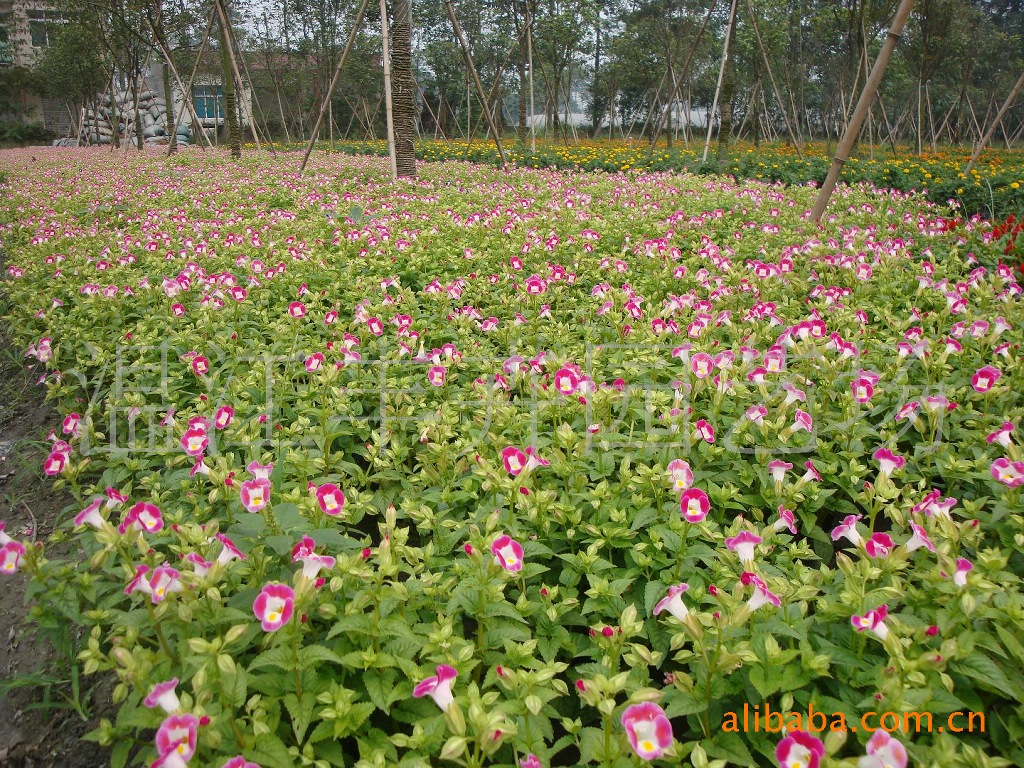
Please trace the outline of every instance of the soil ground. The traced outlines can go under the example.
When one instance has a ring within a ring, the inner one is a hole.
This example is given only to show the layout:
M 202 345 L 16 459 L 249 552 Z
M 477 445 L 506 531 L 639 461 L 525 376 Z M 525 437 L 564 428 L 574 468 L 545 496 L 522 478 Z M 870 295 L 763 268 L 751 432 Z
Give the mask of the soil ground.
M 22 573 L 2 577 L 0 584 L 0 768 L 98 768 L 109 763 L 107 750 L 80 738 L 98 724 L 99 716 L 111 716 L 109 688 L 95 677 L 82 679 L 79 696 L 86 719 L 65 703 L 72 691 L 68 681 L 69 661 L 48 638 L 34 631 L 25 602 L 26 577 Z M 25 369 L 22 355 L 10 347 L 4 328 L 0 328 L 0 520 L 6 521 L 6 532 L 14 538 L 46 541 L 72 499 L 54 491 L 41 472 L 46 434 L 57 424 L 55 413 L 44 403 L 41 389 L 35 385 L 38 374 Z

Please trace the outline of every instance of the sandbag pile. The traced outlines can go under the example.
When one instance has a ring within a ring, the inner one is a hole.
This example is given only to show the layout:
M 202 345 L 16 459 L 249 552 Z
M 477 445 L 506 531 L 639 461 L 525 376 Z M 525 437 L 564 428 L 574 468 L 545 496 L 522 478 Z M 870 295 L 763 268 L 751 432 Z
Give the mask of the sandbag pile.
M 113 99 L 108 93 L 99 100 L 99 107 L 94 110 L 86 110 L 80 137 L 81 144 L 112 144 L 115 129 L 121 141 L 134 139 L 137 127 L 141 125 L 141 132 L 146 144 L 167 144 L 168 140 L 166 127 L 167 109 L 165 99 L 146 89 L 138 94 L 137 121 L 135 95 L 129 90 L 115 92 Z M 187 145 L 190 132 L 188 126 L 178 125 L 176 141 Z

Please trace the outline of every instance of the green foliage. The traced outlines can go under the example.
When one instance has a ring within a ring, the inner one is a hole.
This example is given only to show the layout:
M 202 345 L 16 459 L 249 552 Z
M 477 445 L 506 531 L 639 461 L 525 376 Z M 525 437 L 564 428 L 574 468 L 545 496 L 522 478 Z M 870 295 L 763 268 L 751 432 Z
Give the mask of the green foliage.
M 113 673 L 118 714 L 90 737 L 114 747 L 114 764 L 149 764 L 157 757 L 152 738 L 168 714 L 142 704 L 156 683 L 178 677 L 179 710 L 205 719 L 193 764 L 219 766 L 236 753 L 263 766 L 512 765 L 533 753 L 547 765 L 636 764 L 620 718 L 632 705 L 656 701 L 670 719 L 674 740 L 666 764 L 770 765 L 780 733 L 737 733 L 723 726 L 747 704 L 859 723 L 866 712 L 984 712 L 986 732 L 900 732 L 915 764 L 1009 766 L 1023 763 L 1024 649 L 1014 633 L 1024 610 L 1021 489 L 992 471 L 997 459 L 1021 460 L 1020 448 L 985 437 L 1024 416 L 1024 368 L 1019 357 L 1024 315 L 1004 273 L 978 271 L 965 255 L 996 264 L 1002 247 L 985 221 L 947 226 L 950 210 L 864 185 L 843 189 L 820 229 L 805 221 L 814 188 L 684 174 L 562 170 L 578 159 L 565 147 L 544 150 L 554 169 L 502 171 L 461 162 L 423 164 L 417 184 L 391 185 L 379 158 L 315 154 L 308 177 L 295 177 L 296 155 L 224 158 L 187 150 L 169 164 L 145 155 L 112 167 L 105 154 L 44 154 L 31 177 L 12 160 L 0 218 L 7 256 L 5 317 L 18 350 L 31 349 L 53 404 L 81 421 L 52 425 L 73 447 L 54 483 L 75 496 L 68 518 L 95 503 L 95 517 L 61 527 L 53 543 L 72 543 L 66 559 L 32 546 L 21 562 L 47 620 L 86 628 L 81 669 Z M 870 733 L 826 737 L 830 766 L 855 766 Z M 894 539 L 884 556 L 831 534 L 847 515 L 859 515 L 859 538 L 885 533 Z M 412 694 L 444 665 L 456 671 L 451 705 Z M 681 485 L 705 492 L 711 512 L 692 522 L 682 518 Z M 885 631 L 856 631 L 850 620 L 886 605 Z M 866 403 L 853 398 L 861 370 L 880 376 Z M 725 353 L 714 375 L 699 376 L 695 355 Z M 130 509 L 155 504 L 161 523 L 131 524 Z M 873 455 L 885 446 L 906 459 L 889 475 Z M 762 537 L 747 559 L 730 539 L 745 531 Z M 201 464 L 186 452 L 191 429 L 206 435 Z M 927 532 L 936 550 L 909 547 L 913 522 Z M 990 390 L 971 382 L 986 364 L 1001 372 Z M 332 484 L 345 495 L 333 509 L 316 495 Z M 661 602 L 682 581 L 685 612 Z M 304 570 L 312 553 L 335 559 L 316 574 Z M 946 509 L 921 504 L 930 490 L 955 501 Z M 765 353 L 779 343 L 786 365 L 772 370 Z M 964 285 L 961 309 L 937 286 Z M 671 461 L 688 461 L 693 480 L 680 482 Z M 161 566 L 175 568 L 161 593 L 153 579 Z M 233 559 L 219 534 L 228 536 L 246 557 Z M 694 433 L 701 418 L 716 431 L 711 439 Z M 795 534 L 779 516 L 779 507 L 793 511 Z M 19 213 L 53 208 L 42 220 Z

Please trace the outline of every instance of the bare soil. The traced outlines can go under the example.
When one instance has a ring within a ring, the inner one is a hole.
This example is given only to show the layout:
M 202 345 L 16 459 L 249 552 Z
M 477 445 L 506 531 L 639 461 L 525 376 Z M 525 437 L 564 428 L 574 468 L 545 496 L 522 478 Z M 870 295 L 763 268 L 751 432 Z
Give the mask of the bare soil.
M 96 726 L 101 716 L 112 717 L 108 684 L 97 676 L 81 679 L 78 698 L 86 719 L 66 702 L 75 695 L 69 681 L 71 660 L 67 650 L 59 651 L 49 637 L 33 628 L 25 596 L 27 577 L 20 572 L 0 580 L 0 768 L 98 768 L 109 763 L 108 750 L 80 739 L 82 735 Z M 41 471 L 46 435 L 58 422 L 56 414 L 44 403 L 41 389 L 36 384 L 38 372 L 25 368 L 21 353 L 10 348 L 5 330 L 0 327 L 0 520 L 6 521 L 6 532 L 17 539 L 45 542 L 62 519 L 62 513 L 73 500 L 53 490 Z

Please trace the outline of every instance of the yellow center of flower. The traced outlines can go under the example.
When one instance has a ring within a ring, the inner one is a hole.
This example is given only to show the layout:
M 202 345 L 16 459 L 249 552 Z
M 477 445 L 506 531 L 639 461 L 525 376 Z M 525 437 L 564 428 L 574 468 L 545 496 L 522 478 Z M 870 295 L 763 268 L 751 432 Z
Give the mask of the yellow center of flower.
M 687 509 L 688 513 L 692 516 L 700 514 L 700 507 L 699 503 L 696 499 L 692 499 L 688 502 Z
M 280 620 L 281 614 L 277 611 L 270 611 L 267 615 L 267 619 L 271 622 L 275 623 Z
M 514 566 L 518 561 L 517 557 L 511 554 L 506 557 L 506 563 L 510 566 Z
M 161 586 L 161 587 L 156 588 L 155 593 L 158 596 L 163 596 L 165 592 L 165 588 Z
M 643 751 L 648 752 L 654 751 L 655 746 L 650 740 L 645 740 L 640 743 L 640 745 Z
M 866 390 L 862 385 L 857 391 L 859 399 L 866 399 L 867 395 Z
M 251 494 L 250 497 L 251 504 L 258 505 L 263 503 L 263 495 L 261 491 L 256 491 Z
M 181 742 L 177 747 L 177 751 L 179 755 L 183 755 L 187 749 L 187 742 Z
M 335 497 L 332 493 L 332 495 L 325 496 L 325 506 L 328 510 L 332 510 L 338 507 L 338 505 Z
M 8 562 L 3 565 L 3 569 L 6 571 L 10 571 L 14 570 L 15 566 L 14 563 L 12 563 Z

